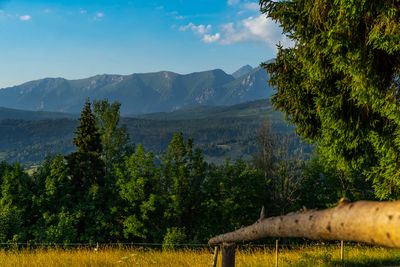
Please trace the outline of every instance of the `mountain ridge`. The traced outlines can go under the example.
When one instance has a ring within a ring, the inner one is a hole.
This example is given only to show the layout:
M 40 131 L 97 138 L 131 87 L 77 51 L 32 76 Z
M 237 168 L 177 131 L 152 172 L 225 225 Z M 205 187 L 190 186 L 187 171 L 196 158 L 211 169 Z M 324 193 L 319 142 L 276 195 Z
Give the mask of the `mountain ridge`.
M 38 111 L 79 113 L 86 99 L 99 100 L 106 98 L 111 102 L 116 101 L 121 103 L 121 114 L 140 114 L 169 111 L 196 106 L 211 105 L 232 105 L 249 101 L 270 97 L 273 89 L 267 86 L 267 76 L 264 71 L 259 68 L 255 68 L 250 72 L 236 78 L 220 69 L 183 74 L 167 71 L 144 73 L 136 73 L 128 75 L 104 74 L 81 79 L 70 80 L 63 78 L 47 78 L 31 81 L 16 86 L 0 89 L 0 106 L 8 108 Z

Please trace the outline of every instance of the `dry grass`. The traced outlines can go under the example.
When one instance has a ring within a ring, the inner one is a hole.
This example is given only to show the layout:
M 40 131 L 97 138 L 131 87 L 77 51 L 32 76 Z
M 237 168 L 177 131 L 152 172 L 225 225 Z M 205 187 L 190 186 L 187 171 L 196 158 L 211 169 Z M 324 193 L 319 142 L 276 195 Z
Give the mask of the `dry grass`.
M 46 250 L 42 249 L 30 250 L 0 251 L 0 266 L 110 266 L 177 266 L 181 267 L 188 266 L 211 266 L 213 256 L 208 249 L 196 250 L 184 250 L 163 252 L 158 250 L 132 249 L 119 249 L 111 248 L 101 250 L 96 252 L 92 249 L 73 249 L 69 250 L 57 249 L 50 249 Z M 297 249 L 281 249 L 279 259 L 280 266 L 341 266 L 340 259 L 340 251 L 338 247 L 305 247 Z M 384 266 L 400 264 L 400 250 L 392 249 L 360 247 L 346 247 L 345 252 L 345 266 Z M 240 267 L 249 266 L 275 266 L 275 255 L 273 250 L 267 249 L 261 249 L 252 251 L 246 250 L 236 251 L 236 266 Z M 219 256 L 218 265 L 219 267 L 221 258 Z

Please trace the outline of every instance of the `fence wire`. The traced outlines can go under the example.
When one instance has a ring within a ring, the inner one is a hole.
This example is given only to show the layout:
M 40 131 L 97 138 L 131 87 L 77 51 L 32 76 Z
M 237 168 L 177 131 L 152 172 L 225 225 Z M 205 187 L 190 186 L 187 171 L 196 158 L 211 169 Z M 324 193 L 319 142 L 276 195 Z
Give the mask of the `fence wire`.
M 128 248 L 132 247 L 151 248 L 173 247 L 180 248 L 213 248 L 220 245 L 211 245 L 203 243 L 185 243 L 179 244 L 145 243 L 126 242 L 114 243 L 44 243 L 35 243 L 23 242 L 9 243 L 0 243 L 0 248 L 71 248 L 75 247 L 79 248 Z M 321 243 L 305 243 L 301 244 L 279 243 L 279 248 L 284 248 L 291 249 L 308 247 L 340 247 L 340 240 L 339 242 Z M 262 248 L 266 249 L 275 248 L 275 243 L 256 244 L 248 243 L 236 243 L 236 247 L 240 249 L 262 249 Z M 360 243 L 350 242 L 346 242 L 346 246 L 355 246 L 372 247 L 376 245 Z

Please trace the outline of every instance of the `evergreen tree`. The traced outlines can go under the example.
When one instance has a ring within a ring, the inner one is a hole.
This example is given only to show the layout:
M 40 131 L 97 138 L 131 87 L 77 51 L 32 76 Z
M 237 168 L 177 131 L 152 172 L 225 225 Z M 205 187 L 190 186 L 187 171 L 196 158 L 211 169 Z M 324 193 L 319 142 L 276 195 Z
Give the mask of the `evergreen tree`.
M 95 184 L 100 185 L 104 185 L 104 163 L 101 158 L 102 146 L 99 130 L 98 131 L 96 118 L 92 112 L 89 100 L 87 100 L 81 114 L 79 121 L 80 122 L 75 133 L 76 137 L 73 139 L 73 143 L 77 148 L 77 150 L 66 157 L 72 180 L 76 190 L 82 191 L 83 190 L 88 190 L 89 187 Z
M 261 10 L 269 17 L 280 23 L 284 32 L 293 42 L 293 46 L 288 48 L 279 47 L 275 63 L 264 64 L 270 74 L 270 84 L 277 87 L 277 92 L 272 99 L 274 106 L 284 112 L 287 120 L 296 125 L 296 131 L 304 138 L 319 145 L 321 154 L 347 178 L 362 177 L 373 181 L 376 196 L 382 199 L 400 199 L 400 121 L 399 88 L 400 58 L 400 10 L 397 1 L 386 0 L 378 1 L 354 1 L 304 0 L 282 1 L 260 0 Z
M 104 163 L 101 158 L 102 146 L 99 132 L 98 131 L 96 119 L 92 112 L 89 100 L 87 100 L 81 114 L 79 120 L 80 124 L 77 128 L 76 135 L 73 142 L 78 149 L 66 157 L 68 169 L 71 179 L 72 187 L 74 191 L 73 201 L 75 205 L 72 211 L 64 211 L 63 215 L 60 219 L 69 223 L 75 219 L 77 237 L 79 238 L 78 242 L 104 242 L 109 240 L 110 236 L 110 232 L 104 230 L 106 226 L 105 218 L 107 211 L 105 207 L 106 203 L 106 194 L 107 190 L 104 187 L 104 172 L 105 168 Z

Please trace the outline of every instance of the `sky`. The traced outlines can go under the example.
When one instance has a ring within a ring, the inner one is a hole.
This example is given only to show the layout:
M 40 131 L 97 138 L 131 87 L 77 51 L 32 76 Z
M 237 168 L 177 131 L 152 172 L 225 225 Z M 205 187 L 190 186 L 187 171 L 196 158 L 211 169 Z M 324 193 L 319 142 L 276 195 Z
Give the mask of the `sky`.
M 288 43 L 286 37 L 282 36 L 280 28 L 259 11 L 258 0 L 156 0 L 152 1 L 136 0 L 129 1 L 115 0 L 60 0 L 56 1 L 40 0 L 0 0 L 0 88 L 16 85 L 29 81 L 49 77 L 61 77 L 69 79 L 85 78 L 99 74 L 125 74 L 154 72 L 167 70 L 183 74 L 219 68 L 230 74 L 246 64 L 256 67 L 262 62 L 275 57 L 277 42 Z

